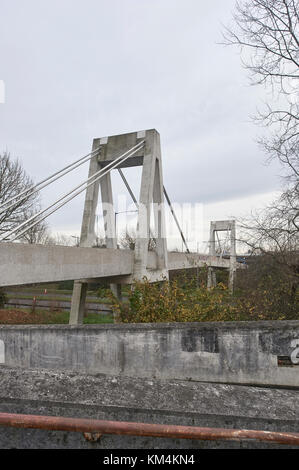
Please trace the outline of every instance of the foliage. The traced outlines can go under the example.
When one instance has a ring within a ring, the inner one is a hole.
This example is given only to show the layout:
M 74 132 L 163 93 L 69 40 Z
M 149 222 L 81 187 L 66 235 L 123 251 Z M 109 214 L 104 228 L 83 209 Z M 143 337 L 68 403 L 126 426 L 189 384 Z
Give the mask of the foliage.
M 234 306 L 230 304 L 230 296 L 228 290 L 223 284 L 219 284 L 216 289 L 209 290 L 202 286 L 197 286 L 196 281 L 191 281 L 183 282 L 177 279 L 170 281 L 166 280 L 161 283 L 150 283 L 145 277 L 142 281 L 137 281 L 133 284 L 128 296 L 128 302 L 119 303 L 115 298 L 113 306 L 117 321 L 124 322 L 170 322 L 193 321 L 212 321 L 231 320 L 236 319 L 237 312 Z
M 291 194 L 288 190 L 283 194 L 279 200 L 267 207 L 267 210 L 256 211 L 249 217 L 240 221 L 239 242 L 243 242 L 245 246 L 250 248 L 250 252 L 259 256 L 260 264 L 259 269 L 255 269 L 255 276 L 260 277 L 260 272 L 264 272 L 265 268 L 270 271 L 272 276 L 291 286 L 293 290 L 298 288 L 299 282 L 299 229 L 298 225 L 299 205 L 299 185 L 298 191 Z
M 281 165 L 284 185 L 282 195 L 261 211 L 256 211 L 248 217 L 240 221 L 242 231 L 239 238 L 253 252 L 262 254 L 267 266 L 269 259 L 274 273 L 280 272 L 281 276 L 280 288 L 273 291 L 273 295 L 278 295 L 276 300 L 277 306 L 290 291 L 294 299 L 299 283 L 299 127 L 299 105 L 298 96 L 299 74 L 299 0 L 239 0 L 236 4 L 232 25 L 224 29 L 224 44 L 236 46 L 240 49 L 243 64 L 248 71 L 254 85 L 264 85 L 266 90 L 272 92 L 267 94 L 267 102 L 265 108 L 259 110 L 255 118 L 259 124 L 265 125 L 266 131 L 265 136 L 259 142 L 269 160 L 277 160 Z M 258 295 L 260 287 L 256 286 L 255 299 Z M 267 279 L 267 286 L 272 286 L 272 280 Z M 284 308 L 289 312 L 289 308 L 287 304 Z
M 217 288 L 207 289 L 203 283 L 199 284 L 196 276 L 191 279 L 187 277 L 176 278 L 171 281 L 166 280 L 159 283 L 151 283 L 145 278 L 141 281 L 136 281 L 128 293 L 128 301 L 120 302 L 114 298 L 111 292 L 105 291 L 106 296 L 110 295 L 113 300 L 113 308 L 116 321 L 125 323 L 180 322 L 227 321 L 241 321 L 298 319 L 299 298 L 293 291 L 288 279 L 282 279 L 275 273 L 271 273 L 271 269 L 266 268 L 260 276 L 255 276 L 258 268 L 246 270 L 239 274 L 240 278 L 238 287 L 235 294 L 231 295 L 227 287 L 222 283 L 218 283 Z
M 74 281 L 70 280 L 65 280 L 67 281 L 60 281 L 58 285 L 58 290 L 71 290 L 73 289 Z
M 276 255 L 272 252 L 257 255 L 248 260 L 248 269 L 238 273 L 237 278 L 237 295 L 241 309 L 248 313 L 250 308 L 255 318 L 279 320 L 286 319 L 290 320 L 299 318 L 299 299 L 297 285 L 298 287 L 298 264 L 297 267 L 297 278 L 296 275 L 296 258 L 295 253 L 289 253 L 290 257 L 292 255 L 294 265 L 287 265 L 284 259 L 280 260 L 281 252 Z

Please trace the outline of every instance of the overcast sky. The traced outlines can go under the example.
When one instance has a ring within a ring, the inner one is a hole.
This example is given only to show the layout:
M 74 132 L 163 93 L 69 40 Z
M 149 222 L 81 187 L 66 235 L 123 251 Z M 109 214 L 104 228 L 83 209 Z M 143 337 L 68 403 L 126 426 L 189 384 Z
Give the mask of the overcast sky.
M 174 202 L 203 202 L 205 219 L 210 217 L 222 219 L 239 214 L 270 200 L 279 187 L 279 169 L 277 165 L 266 166 L 264 157 L 254 140 L 261 131 L 249 118 L 267 97 L 264 88 L 250 86 L 246 71 L 242 68 L 238 50 L 220 45 L 222 26 L 230 21 L 235 0 L 206 2 L 199 0 L 0 0 L 0 78 L 5 84 L 5 103 L 0 104 L 0 151 L 8 150 L 12 156 L 20 158 L 25 169 L 36 181 L 89 151 L 93 138 L 145 129 L 156 128 L 161 136 L 164 177 L 165 186 Z M 81 198 L 49 219 L 52 229 L 79 234 L 83 202 Z M 43 196 L 44 205 L 49 203 L 68 188 L 86 178 L 87 170 L 87 166 Z M 137 172 L 130 172 L 127 177 L 137 191 Z M 119 181 L 114 177 L 116 192 L 122 191 Z

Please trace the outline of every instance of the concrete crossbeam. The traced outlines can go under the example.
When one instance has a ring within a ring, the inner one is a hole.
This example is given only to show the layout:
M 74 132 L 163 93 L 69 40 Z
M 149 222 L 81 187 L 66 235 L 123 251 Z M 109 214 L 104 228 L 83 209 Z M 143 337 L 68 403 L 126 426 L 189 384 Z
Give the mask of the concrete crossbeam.
M 189 253 L 189 254 L 177 252 L 168 252 L 168 270 L 185 269 L 207 266 L 211 266 L 217 268 L 229 268 L 229 259 L 225 259 L 215 256 L 211 256 L 195 253 Z

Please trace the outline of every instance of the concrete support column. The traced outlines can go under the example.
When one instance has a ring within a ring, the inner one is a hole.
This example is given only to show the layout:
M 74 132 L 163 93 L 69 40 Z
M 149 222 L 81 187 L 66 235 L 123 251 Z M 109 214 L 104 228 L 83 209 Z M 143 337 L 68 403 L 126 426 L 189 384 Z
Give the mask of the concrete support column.
M 146 274 L 148 251 L 148 244 L 150 232 L 150 222 L 151 204 L 153 200 L 153 187 L 154 181 L 155 161 L 154 154 L 155 152 L 154 131 L 147 131 L 143 163 L 139 202 L 138 216 L 136 240 L 134 254 L 134 272 L 133 277 L 136 279 L 141 280 Z
M 111 176 L 109 172 L 100 180 L 100 184 L 102 204 L 103 212 L 106 246 L 108 248 L 118 249 L 117 248 L 116 230 L 115 223 L 115 213 L 113 205 L 113 194 L 112 189 Z M 110 288 L 114 296 L 120 301 L 122 301 L 121 288 L 121 284 L 110 284 Z
M 95 241 L 95 224 L 96 210 L 98 202 L 99 184 L 100 184 L 99 180 L 92 185 L 87 188 L 85 196 L 84 209 L 82 223 L 81 227 L 80 246 L 87 247 L 92 247 Z M 98 161 L 99 156 L 97 153 L 90 161 L 88 177 L 93 176 L 96 172 L 100 170 L 100 165 Z M 94 150 L 100 146 L 100 139 L 95 139 L 93 142 L 92 150 Z
M 165 224 L 164 207 L 163 184 L 161 160 L 160 140 L 158 132 L 154 130 L 146 131 L 146 141 L 144 153 L 140 194 L 136 243 L 135 245 L 134 272 L 133 277 L 140 280 L 147 275 L 148 244 L 150 236 L 150 224 L 151 206 L 154 202 L 155 231 L 157 260 L 157 270 L 167 277 L 168 276 L 167 265 L 167 250 L 165 234 Z
M 155 164 L 154 182 L 153 189 L 153 199 L 154 207 L 155 227 L 156 249 L 157 257 L 157 268 L 166 271 L 167 269 L 167 254 L 166 231 L 165 223 L 164 202 L 162 170 L 160 154 L 160 142 L 157 146 L 157 153 L 159 152 L 158 158 L 156 159 Z M 167 278 L 168 276 L 168 270 L 167 272 Z
M 96 211 L 99 188 L 99 181 L 88 187 L 86 191 L 83 216 L 81 228 L 80 246 L 87 247 L 92 247 L 95 239 L 95 230 L 94 232 Z M 82 324 L 84 315 L 85 303 L 87 288 L 87 283 L 83 283 L 79 281 L 74 281 L 74 285 L 72 297 L 71 308 L 69 323 L 72 324 Z M 100 168 L 98 161 L 98 155 L 96 154 L 90 161 L 88 177 L 90 177 L 97 172 Z M 93 151 L 100 146 L 100 139 L 94 139 L 92 149 Z
M 208 269 L 207 282 L 207 288 L 209 289 L 213 287 L 216 287 L 217 283 L 217 279 L 215 270 L 213 268 L 209 267 Z
M 207 287 L 208 289 L 212 288 L 212 275 L 213 269 L 210 267 L 208 267 L 207 280 Z
M 215 226 L 214 222 L 211 222 L 210 227 L 209 251 L 209 256 L 214 256 L 216 255 L 215 242 L 216 242 L 215 237 Z M 209 289 L 213 287 L 216 287 L 217 284 L 216 271 L 211 267 L 208 268 L 207 287 Z
M 87 291 L 88 284 L 78 281 L 74 281 L 74 285 L 73 289 L 71 307 L 69 324 L 82 324 L 83 322 L 85 307 L 85 303 Z
M 122 288 L 121 290 L 122 285 L 121 284 L 117 284 L 111 283 L 110 286 L 111 291 L 116 298 L 117 298 L 119 302 L 122 302 Z
M 229 289 L 231 293 L 233 293 L 236 271 L 236 234 L 235 221 L 232 221 L 231 226 L 230 247 L 230 258 L 229 279 Z

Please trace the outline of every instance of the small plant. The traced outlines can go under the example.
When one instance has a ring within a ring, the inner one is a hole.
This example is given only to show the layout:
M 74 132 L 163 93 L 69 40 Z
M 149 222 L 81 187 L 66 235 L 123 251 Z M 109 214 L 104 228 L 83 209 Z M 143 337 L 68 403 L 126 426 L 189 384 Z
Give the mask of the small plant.
M 0 308 L 4 309 L 6 302 L 7 304 L 7 298 L 5 293 L 2 288 L 1 290 L 0 288 Z

